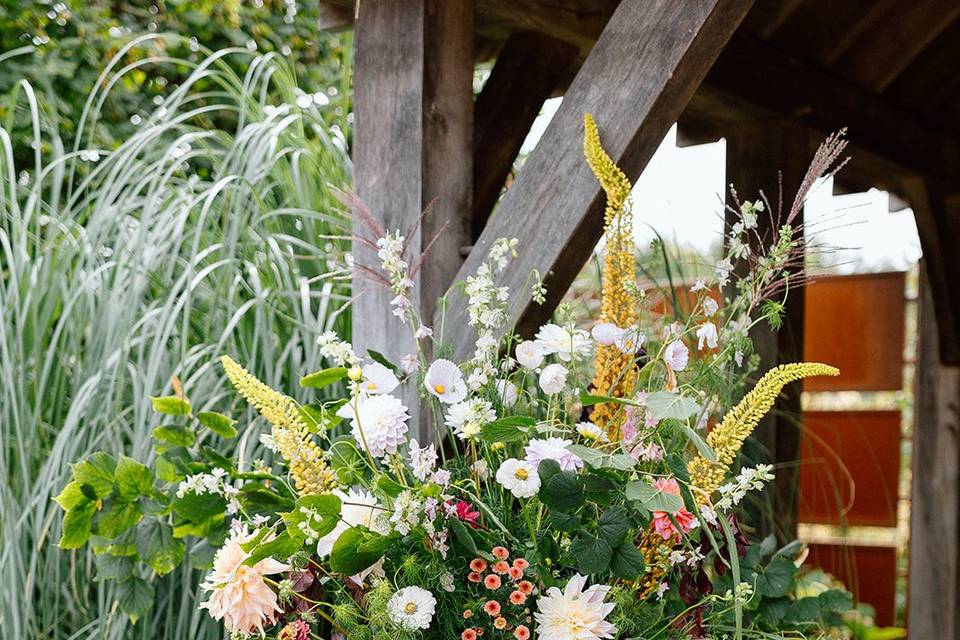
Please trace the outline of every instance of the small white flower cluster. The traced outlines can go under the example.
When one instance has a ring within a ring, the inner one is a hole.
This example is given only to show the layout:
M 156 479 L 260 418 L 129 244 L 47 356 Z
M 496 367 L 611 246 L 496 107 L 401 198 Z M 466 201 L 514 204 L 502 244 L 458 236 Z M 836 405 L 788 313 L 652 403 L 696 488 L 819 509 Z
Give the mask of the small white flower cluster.
M 409 459 L 410 467 L 415 478 L 424 483 L 431 482 L 441 487 L 447 486 L 451 478 L 450 472 L 442 469 L 435 469 L 438 457 L 434 443 L 421 448 L 417 439 L 411 439 L 409 443 Z
M 682 549 L 674 549 L 669 555 L 669 560 L 670 564 L 676 566 L 684 564 L 691 568 L 696 568 L 705 556 L 695 549 L 684 550 Z
M 453 405 L 449 408 L 446 417 L 446 425 L 451 428 L 460 439 L 469 440 L 478 437 L 484 425 L 496 420 L 496 413 L 491 403 L 483 398 L 475 397 Z
M 755 468 L 743 468 L 733 482 L 722 485 L 717 489 L 721 497 L 714 506 L 719 510 L 728 510 L 739 504 L 748 491 L 762 489 L 764 483 L 774 479 L 771 465 L 760 464 Z
M 320 348 L 320 354 L 340 366 L 350 367 L 359 366 L 360 362 L 353 349 L 351 343 L 341 340 L 335 332 L 331 331 L 327 331 L 317 337 L 316 341 Z
M 390 301 L 393 308 L 393 314 L 405 322 L 407 313 L 411 304 L 408 297 L 408 291 L 414 285 L 408 274 L 408 264 L 403 258 L 403 254 L 405 238 L 397 231 L 377 239 L 378 255 L 383 270 L 388 276 L 392 291 L 397 295 Z
M 240 507 L 236 497 L 239 493 L 239 489 L 227 483 L 228 472 L 218 466 L 209 473 L 202 473 L 189 476 L 178 485 L 176 496 L 182 499 L 190 492 L 197 495 L 212 494 L 223 496 L 228 502 L 227 513 L 232 515 L 238 512 Z
M 311 546 L 317 542 L 321 537 L 318 527 L 322 522 L 323 517 L 314 509 L 302 506 L 298 510 L 305 518 L 297 524 L 297 528 L 305 535 L 305 544 Z
M 393 512 L 389 519 L 392 529 L 402 535 L 407 535 L 413 528 L 422 524 L 423 520 L 425 502 L 410 490 L 405 490 L 395 499 Z
M 508 255 L 515 255 L 518 240 L 501 238 L 494 242 L 487 255 L 487 260 L 478 268 L 475 276 L 468 277 L 466 281 L 466 290 L 469 300 L 469 325 L 477 329 L 478 334 L 469 382 L 471 388 L 476 390 L 486 384 L 491 376 L 495 375 L 494 364 L 496 360 L 500 334 L 498 330 L 507 319 L 506 304 L 510 294 L 506 287 L 497 287 L 494 281 L 495 275 L 504 269 L 508 262 Z

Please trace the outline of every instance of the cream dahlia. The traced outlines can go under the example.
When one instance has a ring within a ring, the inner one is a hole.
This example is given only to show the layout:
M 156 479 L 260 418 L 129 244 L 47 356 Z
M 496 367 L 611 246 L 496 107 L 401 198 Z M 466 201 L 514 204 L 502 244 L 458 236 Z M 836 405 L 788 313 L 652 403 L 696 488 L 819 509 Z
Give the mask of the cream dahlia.
M 264 576 L 288 571 L 290 567 L 271 558 L 266 558 L 251 566 L 243 565 L 249 554 L 240 547 L 255 535 L 243 529 L 236 529 L 215 555 L 213 568 L 201 586 L 203 590 L 211 592 L 210 598 L 199 606 L 208 610 L 214 619 L 222 621 L 229 632 L 249 633 L 263 630 L 264 623 L 273 624 L 275 613 L 281 611 L 276 594 L 265 582 Z
M 614 638 L 617 631 L 616 626 L 606 621 L 606 617 L 613 611 L 615 604 L 603 602 L 611 587 L 603 585 L 594 585 L 585 590 L 586 577 L 578 574 L 570 579 L 562 593 L 558 587 L 552 587 L 538 599 L 536 614 L 538 637 L 547 638 L 551 640 L 597 640 Z
M 356 399 L 356 407 L 353 402 L 345 404 L 336 414 L 351 420 L 353 436 L 361 449 L 368 449 L 371 456 L 379 458 L 389 453 L 395 453 L 400 445 L 404 443 L 408 427 L 406 422 L 409 417 L 407 409 L 398 398 L 385 394 L 381 395 L 362 395 Z
M 390 599 L 387 604 L 388 613 L 392 621 L 406 630 L 424 630 L 429 628 L 435 611 L 436 599 L 430 591 L 417 586 L 410 586 L 397 591 Z

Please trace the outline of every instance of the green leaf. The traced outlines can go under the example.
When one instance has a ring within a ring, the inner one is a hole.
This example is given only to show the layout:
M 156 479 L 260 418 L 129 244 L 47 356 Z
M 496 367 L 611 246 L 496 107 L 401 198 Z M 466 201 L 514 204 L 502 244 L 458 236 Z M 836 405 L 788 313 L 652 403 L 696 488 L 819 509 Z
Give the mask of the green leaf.
M 592 406 L 597 404 L 610 403 L 634 406 L 643 406 L 631 399 L 589 394 L 581 391 L 580 398 L 581 406 Z
M 549 528 L 565 532 L 573 532 L 581 526 L 582 522 L 581 517 L 575 514 L 568 514 L 561 511 L 555 511 L 551 510 L 548 513 Z
M 149 469 L 138 461 L 126 456 L 121 456 L 116 466 L 115 477 L 119 497 L 128 501 L 134 500 L 142 496 L 149 496 L 153 491 L 153 477 Z
M 797 625 L 805 623 L 819 623 L 820 603 L 818 597 L 805 597 L 793 601 L 788 610 L 783 620 L 784 623 L 790 625 Z
M 225 438 L 235 438 L 238 433 L 235 427 L 236 421 L 223 414 L 215 412 L 200 412 L 197 416 L 200 423 L 218 435 Z
M 765 597 L 774 598 L 787 596 L 792 590 L 794 577 L 797 569 L 793 562 L 785 558 L 776 557 L 757 575 L 756 589 L 759 594 Z
M 281 514 L 291 537 L 303 541 L 306 537 L 304 532 L 300 529 L 300 524 L 307 522 L 308 514 L 304 512 L 309 509 L 321 517 L 319 522 L 311 515 L 310 527 L 316 537 L 324 537 L 337 527 L 342 507 L 341 501 L 336 495 L 330 494 L 322 495 L 309 495 L 298 498 L 292 511 Z
M 680 510 L 684 505 L 681 497 L 659 490 L 644 480 L 637 480 L 627 484 L 625 488 L 625 495 L 627 500 L 640 502 L 648 511 L 659 511 L 669 513 L 673 513 Z
M 152 404 L 154 411 L 162 414 L 174 416 L 180 416 L 189 415 L 191 411 L 191 404 L 186 400 L 176 396 L 166 396 L 164 397 L 151 397 Z
M 649 413 L 657 420 L 669 419 L 684 420 L 701 411 L 700 405 L 693 400 L 671 392 L 659 391 L 648 395 L 644 403 Z
M 173 537 L 173 532 L 169 525 L 155 518 L 151 518 L 142 521 L 137 527 L 135 545 L 140 558 L 160 575 L 170 573 L 181 563 L 185 555 L 185 545 L 183 541 Z
M 80 484 L 76 481 L 70 481 L 61 492 L 54 500 L 64 511 L 68 511 L 83 502 L 91 500 L 83 492 Z
M 119 606 L 123 612 L 127 614 L 130 620 L 134 624 L 146 614 L 152 606 L 154 598 L 154 587 L 141 578 L 134 576 L 122 582 L 118 591 Z
M 584 574 L 597 574 L 606 571 L 610 564 L 613 553 L 611 546 L 601 538 L 587 534 L 580 534 L 571 544 L 568 551 L 579 571 Z
M 643 555 L 632 542 L 628 541 L 621 544 L 614 549 L 610 565 L 610 569 L 613 574 L 618 577 L 625 580 L 634 580 L 643 573 L 645 566 L 645 559 Z
M 376 486 L 384 493 L 392 498 L 395 498 L 403 492 L 403 486 L 385 474 L 381 474 L 376 481 Z
M 621 506 L 613 506 L 606 509 L 601 515 L 598 521 L 598 534 L 613 547 L 620 545 L 626 536 L 630 528 L 630 522 L 628 518 L 626 509 Z
M 126 579 L 132 575 L 134 569 L 134 565 L 130 558 L 117 556 L 105 555 L 96 555 L 94 559 L 96 567 L 96 576 L 95 581 L 99 582 L 109 580 L 116 580 L 121 581 Z
M 700 435 L 695 432 L 686 422 L 677 422 L 678 425 L 697 450 L 699 454 L 712 463 L 716 463 L 718 458 L 713 450 Z
M 488 443 L 509 443 L 521 441 L 527 437 L 530 428 L 536 424 L 536 420 L 528 416 L 509 416 L 486 424 L 482 427 L 480 436 L 482 440 Z
M 154 463 L 154 466 L 157 478 L 164 482 L 171 483 L 179 481 L 185 477 L 178 469 L 177 465 L 169 460 L 165 455 L 158 455 Z
M 548 470 L 546 482 L 541 474 L 541 487 L 539 493 L 540 501 L 552 509 L 567 511 L 580 507 L 585 501 L 585 496 L 580 480 L 574 471 L 556 471 Z M 543 468 L 545 464 L 550 463 L 557 464 L 552 460 L 546 460 L 540 462 L 540 468 Z
M 81 547 L 90 538 L 93 518 L 97 508 L 95 502 L 87 500 L 79 503 L 67 511 L 63 518 L 61 539 L 57 545 L 62 549 L 73 549 Z
M 368 349 L 367 353 L 371 359 L 388 368 L 399 378 L 404 377 L 403 373 L 400 368 L 388 359 L 381 353 L 372 349 Z
M 307 375 L 300 378 L 300 384 L 302 387 L 318 389 L 331 385 L 347 377 L 348 369 L 344 367 L 334 367 L 332 368 L 324 369 Z
M 829 613 L 840 614 L 850 611 L 853 607 L 853 599 L 852 594 L 846 591 L 837 589 L 832 589 L 818 594 L 818 598 L 822 610 Z
M 566 449 L 583 460 L 586 465 L 592 468 L 597 469 L 607 468 L 624 471 L 633 469 L 636 465 L 636 461 L 628 454 L 620 453 L 613 455 L 607 453 L 591 447 L 578 444 L 571 444 Z
M 155 440 L 165 443 L 173 447 L 188 447 L 193 445 L 195 441 L 195 433 L 190 429 L 183 426 L 159 426 L 153 430 L 152 435 Z
M 779 628 L 790 606 L 791 600 L 785 596 L 781 598 L 765 598 L 761 600 L 758 610 L 759 614 L 767 621 L 772 628 Z
M 260 544 L 253 550 L 248 558 L 244 560 L 244 565 L 252 566 L 267 558 L 272 558 L 279 561 L 283 561 L 299 551 L 303 545 L 303 539 L 297 539 L 290 535 L 288 530 Z
M 348 576 L 357 574 L 375 564 L 386 552 L 390 539 L 361 527 L 352 527 L 343 532 L 334 544 L 330 558 L 330 566 L 333 571 Z
M 454 516 L 446 520 L 448 527 L 452 533 L 454 542 L 459 548 L 463 555 L 470 557 L 475 557 L 480 554 L 473 537 L 465 524 Z
M 215 516 L 222 515 L 226 508 L 226 502 L 224 498 L 216 494 L 196 494 L 188 491 L 182 498 L 176 498 L 173 503 L 175 513 L 185 520 L 195 523 L 202 523 Z
M 116 466 L 116 462 L 112 456 L 103 452 L 96 452 L 86 459 L 72 466 L 74 479 L 81 485 L 81 490 L 85 487 L 92 491 L 95 498 L 105 498 L 112 492 L 114 483 L 114 473 Z M 84 495 L 89 495 L 85 490 Z
M 115 538 L 138 523 L 142 517 L 142 513 L 137 502 L 115 501 L 110 501 L 106 508 L 97 513 L 94 522 L 94 528 L 98 535 L 111 539 Z

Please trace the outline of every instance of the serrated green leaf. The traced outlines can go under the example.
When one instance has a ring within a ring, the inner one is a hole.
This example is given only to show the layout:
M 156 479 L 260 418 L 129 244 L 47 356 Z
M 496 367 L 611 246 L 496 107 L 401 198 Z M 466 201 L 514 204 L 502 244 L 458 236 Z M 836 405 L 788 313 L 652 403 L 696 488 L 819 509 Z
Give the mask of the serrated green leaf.
M 483 441 L 491 444 L 496 443 L 510 443 L 524 440 L 529 435 L 529 429 L 536 424 L 536 420 L 527 416 L 509 416 L 489 423 L 482 426 L 480 437 Z
M 599 534 L 611 547 L 615 547 L 621 544 L 626 536 L 630 528 L 630 523 L 626 509 L 620 506 L 612 506 L 604 510 L 597 522 L 597 530 Z
M 53 499 L 64 511 L 68 511 L 82 502 L 91 500 L 83 492 L 80 483 L 71 480 L 64 488 L 59 495 Z
M 116 462 L 112 456 L 103 452 L 96 452 L 86 459 L 72 466 L 74 479 L 81 485 L 81 491 L 85 486 L 98 499 L 108 497 L 113 490 L 114 480 L 114 473 L 116 466 Z M 85 490 L 84 495 L 89 496 Z
M 97 513 L 94 522 L 94 528 L 97 534 L 109 539 L 115 538 L 138 523 L 142 517 L 142 513 L 137 503 L 124 501 L 112 500 L 102 510 Z
M 559 511 L 551 510 L 548 514 L 548 518 L 549 528 L 559 531 L 566 532 L 572 532 L 579 528 L 582 524 L 582 520 L 580 516 L 575 514 L 570 514 Z
M 157 478 L 164 482 L 171 483 L 181 481 L 185 476 L 178 469 L 177 465 L 172 462 L 163 455 L 158 455 L 154 463 L 154 466 Z
M 62 533 L 58 546 L 62 549 L 74 549 L 83 546 L 90 537 L 93 519 L 97 508 L 96 503 L 88 500 L 77 504 L 65 513 L 62 525 Z
M 167 396 L 163 397 L 150 397 L 154 411 L 165 415 L 178 416 L 190 415 L 191 409 L 191 405 L 187 400 L 174 396 Z
M 794 577 L 798 568 L 788 559 L 781 557 L 776 557 L 757 575 L 756 590 L 763 597 L 775 598 L 787 596 L 792 590 Z
M 611 546 L 602 538 L 586 534 L 580 534 L 571 544 L 568 550 L 572 560 L 576 565 L 579 571 L 584 574 L 598 574 L 607 570 L 610 565 L 613 553 Z
M 294 538 L 285 531 L 272 539 L 264 541 L 251 551 L 250 556 L 244 560 L 244 565 L 252 566 L 267 558 L 272 558 L 278 561 L 284 561 L 301 549 L 303 545 L 303 540 Z
M 185 543 L 181 540 L 174 538 L 172 529 L 165 523 L 155 518 L 151 518 L 142 521 L 137 527 L 135 545 L 140 558 L 160 575 L 170 573 L 181 563 L 185 555 Z
M 332 368 L 324 369 L 307 375 L 300 378 L 300 386 L 307 388 L 320 389 L 335 383 L 347 377 L 348 370 L 344 367 L 334 367 Z
M 215 516 L 222 515 L 226 508 L 226 500 L 218 494 L 197 494 L 189 492 L 182 497 L 176 498 L 173 503 L 174 512 L 184 520 L 195 523 L 202 523 Z
M 389 544 L 389 538 L 373 532 L 363 527 L 351 527 L 342 533 L 333 546 L 330 558 L 330 566 L 334 572 L 349 576 L 357 574 L 375 564 L 385 553 Z
M 174 447 L 188 447 L 193 445 L 196 438 L 194 432 L 188 427 L 167 425 L 169 426 L 160 426 L 153 429 L 152 434 L 154 439 Z
M 134 625 L 152 608 L 154 597 L 154 587 L 141 578 L 134 576 L 122 582 L 118 591 L 119 606 Z
M 115 472 L 115 478 L 119 497 L 124 500 L 131 501 L 143 496 L 151 495 L 153 488 L 153 476 L 147 467 L 135 459 L 125 456 L 121 456 L 117 464 Z
M 853 607 L 853 599 L 852 594 L 846 591 L 837 589 L 832 589 L 821 593 L 818 596 L 822 610 L 829 613 L 840 614 L 850 611 Z
M 684 420 L 701 411 L 700 405 L 693 400 L 671 392 L 660 391 L 649 394 L 643 402 L 651 416 L 658 420 L 669 419 Z
M 196 416 L 200 423 L 218 435 L 225 438 L 235 438 L 238 433 L 235 427 L 236 421 L 223 414 L 215 412 L 201 412 Z
M 132 561 L 127 557 L 107 555 L 97 555 L 94 559 L 96 567 L 96 574 L 95 581 L 100 582 L 108 580 L 116 580 L 121 581 L 130 577 L 133 573 L 134 565 Z
M 568 511 L 584 505 L 585 497 L 582 485 L 576 473 L 571 471 L 560 471 L 554 472 L 548 472 L 545 482 L 541 474 L 541 487 L 538 495 L 542 503 L 554 510 Z M 541 462 L 540 467 L 549 462 L 555 462 L 551 460 Z
M 643 555 L 632 542 L 628 541 L 621 544 L 614 549 L 610 564 L 610 569 L 613 574 L 618 577 L 625 580 L 633 580 L 642 574 L 645 568 L 645 559 Z
M 659 511 L 669 513 L 674 513 L 684 507 L 681 497 L 676 495 L 659 490 L 649 483 L 643 480 L 637 480 L 627 484 L 625 488 L 625 495 L 627 500 L 640 502 L 648 511 Z
M 298 498 L 292 510 L 281 514 L 290 536 L 295 539 L 304 540 L 306 535 L 299 525 L 306 522 L 310 511 L 321 517 L 319 522 L 310 513 L 311 519 L 309 525 L 312 530 L 312 537 L 322 538 L 335 529 L 339 521 L 342 507 L 341 501 L 336 495 L 330 494 L 310 495 Z

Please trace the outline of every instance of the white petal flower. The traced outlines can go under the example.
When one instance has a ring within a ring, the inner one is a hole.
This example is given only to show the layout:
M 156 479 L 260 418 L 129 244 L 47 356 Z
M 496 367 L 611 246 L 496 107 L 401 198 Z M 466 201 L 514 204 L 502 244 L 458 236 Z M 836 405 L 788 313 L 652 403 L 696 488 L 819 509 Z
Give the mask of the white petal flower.
M 433 331 L 429 326 L 425 325 L 421 325 L 415 332 L 415 338 L 420 339 L 430 337 L 433 335 Z
M 716 348 L 718 343 L 718 334 L 716 326 L 713 322 L 707 322 L 697 329 L 696 334 L 698 341 L 698 350 L 703 351 L 705 346 L 710 349 Z
M 336 526 L 331 532 L 319 539 L 317 546 L 317 555 L 323 558 L 330 554 L 335 543 L 344 532 L 352 527 L 361 526 L 377 530 L 377 516 L 380 511 L 380 503 L 377 498 L 363 489 L 351 488 L 347 493 L 335 488 L 332 493 L 338 497 L 342 503 L 340 519 Z
M 399 385 L 399 381 L 395 374 L 387 367 L 377 362 L 372 362 L 362 366 L 362 380 L 359 385 L 361 391 L 372 394 L 389 394 Z
M 498 469 L 496 476 L 497 482 L 518 498 L 528 498 L 537 494 L 540 488 L 541 481 L 537 469 L 527 461 L 511 458 L 504 461 Z
M 664 351 L 664 361 L 675 371 L 683 371 L 686 367 L 688 363 L 689 353 L 687 348 L 682 341 L 676 340 L 667 345 Z
M 369 448 L 370 455 L 379 458 L 388 453 L 395 453 L 399 445 L 403 444 L 408 428 L 406 422 L 409 417 L 407 409 L 398 398 L 385 394 L 366 396 L 362 395 L 355 400 L 356 408 L 353 401 L 345 404 L 336 414 L 352 421 L 352 433 L 361 449 Z
M 525 449 L 526 461 L 536 469 L 541 461 L 549 459 L 557 462 L 562 470 L 569 471 L 574 471 L 582 467 L 584 463 L 580 458 L 566 448 L 574 442 L 560 438 L 553 437 L 544 439 L 531 439 Z
M 435 445 L 431 444 L 421 449 L 416 439 L 411 439 L 409 445 L 409 451 L 410 465 L 414 476 L 423 483 L 432 474 L 438 458 Z
M 559 359 L 568 362 L 577 356 L 589 353 L 590 349 L 590 341 L 588 335 L 585 331 L 575 329 L 571 327 L 567 328 L 554 324 L 548 324 L 542 326 L 536 335 L 536 341 L 539 345 L 544 355 L 556 354 Z
M 594 585 L 585 590 L 586 577 L 578 574 L 570 579 L 562 593 L 558 587 L 552 587 L 537 600 L 538 611 L 534 614 L 538 624 L 538 636 L 552 640 L 601 640 L 615 638 L 617 631 L 616 626 L 606 621 L 606 617 L 613 611 L 615 604 L 605 603 L 604 598 L 612 587 L 603 585 Z
M 436 599 L 430 591 L 417 586 L 410 586 L 400 590 L 391 597 L 387 604 L 388 614 L 393 622 L 404 629 L 410 631 L 429 629 L 436 607 Z
M 508 408 L 513 406 L 517 401 L 519 393 L 516 385 L 509 381 L 504 379 L 500 379 L 496 381 L 496 388 L 497 394 L 503 406 Z
M 544 368 L 539 377 L 539 385 L 544 392 L 551 395 L 561 392 L 565 388 L 568 371 L 562 364 L 551 364 Z
M 632 354 L 636 353 L 643 345 L 645 341 L 645 335 L 639 331 L 637 327 L 630 327 L 621 331 L 614 343 L 617 348 L 623 353 Z
M 616 342 L 623 330 L 613 323 L 605 322 L 595 325 L 591 331 L 592 338 L 599 344 L 606 346 L 611 346 Z
M 424 379 L 424 384 L 428 392 L 447 404 L 454 404 L 463 401 L 467 394 L 467 390 L 462 373 L 454 362 L 444 359 L 438 359 L 431 364 Z
M 534 369 L 538 367 L 543 363 L 544 355 L 540 346 L 536 341 L 524 341 L 516 346 L 516 358 L 520 365 L 528 369 Z
M 479 398 L 473 398 L 453 405 L 447 411 L 445 424 L 452 429 L 461 439 L 468 440 L 478 436 L 482 427 L 486 424 L 496 419 L 496 413 L 490 402 Z
M 606 433 L 599 427 L 595 424 L 590 422 L 578 422 L 576 425 L 576 431 L 585 438 L 603 443 L 609 442 L 609 439 Z
M 703 305 L 703 311 L 705 316 L 710 317 L 714 315 L 718 310 L 719 306 L 715 299 L 708 296 L 704 298 Z

